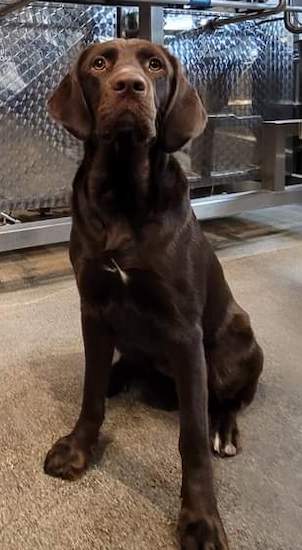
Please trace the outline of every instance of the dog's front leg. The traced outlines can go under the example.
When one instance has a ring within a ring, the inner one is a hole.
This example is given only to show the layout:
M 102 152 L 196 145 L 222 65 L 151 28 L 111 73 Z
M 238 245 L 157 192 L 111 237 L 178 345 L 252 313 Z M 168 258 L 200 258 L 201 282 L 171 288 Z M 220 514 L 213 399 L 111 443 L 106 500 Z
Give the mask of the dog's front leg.
M 104 325 L 100 318 L 82 312 L 82 328 L 85 352 L 85 375 L 83 401 L 80 416 L 72 432 L 68 435 L 59 439 L 48 453 L 45 460 L 44 469 L 47 474 L 71 480 L 77 479 L 87 469 L 93 448 L 97 441 L 100 427 L 104 419 L 105 405 L 105 398 L 114 348 L 114 342 L 112 334 Z
M 179 445 L 182 462 L 182 506 L 179 523 L 182 550 L 228 550 L 228 545 L 226 536 L 217 509 L 213 483 L 213 475 L 210 454 L 208 420 L 207 373 L 201 329 L 196 328 L 193 335 L 176 346 L 174 365 L 174 369 L 180 408 L 180 436 Z

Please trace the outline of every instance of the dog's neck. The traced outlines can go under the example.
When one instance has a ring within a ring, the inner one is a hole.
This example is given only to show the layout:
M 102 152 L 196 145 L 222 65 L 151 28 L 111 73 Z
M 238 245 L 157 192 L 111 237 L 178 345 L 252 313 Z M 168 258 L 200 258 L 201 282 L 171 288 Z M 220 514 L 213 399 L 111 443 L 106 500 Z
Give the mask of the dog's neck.
M 111 144 L 105 144 L 96 140 L 86 143 L 84 162 L 88 176 L 86 184 L 87 188 L 87 196 L 91 196 L 93 203 L 99 205 L 103 212 L 110 203 L 115 213 L 124 215 L 132 219 L 146 216 L 150 210 L 165 208 L 168 198 L 177 191 L 176 187 L 179 174 L 181 170 L 168 154 L 164 153 L 157 143 L 150 144 L 134 142 L 125 136 Z M 182 194 L 186 186 L 184 182 L 182 186 Z
M 142 144 L 124 146 L 106 146 L 102 143 L 85 143 L 85 156 L 74 181 L 73 206 L 73 212 L 81 226 L 82 235 L 87 234 L 87 242 L 92 243 L 99 247 L 100 240 L 106 231 L 115 224 L 118 231 L 121 224 L 128 227 L 133 234 L 142 235 L 142 228 L 155 223 L 159 230 L 167 225 L 167 231 L 172 233 L 185 222 L 189 214 L 190 206 L 188 183 L 178 163 L 173 156 L 163 152 L 161 147 L 155 143 L 150 146 Z M 173 218 L 169 215 L 174 212 Z M 171 226 L 171 218 L 174 222 Z

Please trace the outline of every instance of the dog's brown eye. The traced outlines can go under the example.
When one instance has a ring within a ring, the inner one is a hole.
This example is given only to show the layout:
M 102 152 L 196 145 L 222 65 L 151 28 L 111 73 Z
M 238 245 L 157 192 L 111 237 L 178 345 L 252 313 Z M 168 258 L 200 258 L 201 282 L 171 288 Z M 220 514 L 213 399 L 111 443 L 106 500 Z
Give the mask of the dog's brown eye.
M 100 56 L 95 59 L 93 63 L 93 68 L 99 70 L 104 70 L 106 67 L 106 61 L 104 57 Z
M 154 57 L 150 59 L 149 64 L 149 69 L 152 71 L 158 71 L 162 68 L 162 64 L 161 60 L 155 57 Z

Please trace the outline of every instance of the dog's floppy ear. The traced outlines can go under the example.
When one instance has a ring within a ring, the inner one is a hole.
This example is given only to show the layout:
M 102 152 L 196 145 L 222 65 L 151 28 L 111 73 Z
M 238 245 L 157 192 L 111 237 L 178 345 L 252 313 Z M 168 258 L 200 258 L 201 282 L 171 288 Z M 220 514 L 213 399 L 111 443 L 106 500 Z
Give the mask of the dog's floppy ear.
M 179 63 L 174 57 L 169 55 L 170 60 L 173 65 L 174 73 L 170 98 L 163 121 L 163 145 L 165 150 L 170 153 L 178 150 L 190 140 L 193 139 L 202 133 L 207 123 L 207 114 L 200 98 L 195 89 L 191 87 L 185 76 Z
M 80 84 L 75 70 L 67 74 L 63 79 L 48 101 L 48 110 L 53 119 L 61 124 L 73 135 L 77 138 L 84 141 L 88 138 L 91 132 L 92 124 L 91 116 Z

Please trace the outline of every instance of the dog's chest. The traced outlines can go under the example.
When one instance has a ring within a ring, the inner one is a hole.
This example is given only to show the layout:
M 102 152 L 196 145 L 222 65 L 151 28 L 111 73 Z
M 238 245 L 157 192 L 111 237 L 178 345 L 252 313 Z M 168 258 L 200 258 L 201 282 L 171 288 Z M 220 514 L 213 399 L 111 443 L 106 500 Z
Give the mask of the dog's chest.
M 92 258 L 84 257 L 79 258 L 76 268 L 76 275 L 83 306 L 88 313 L 95 316 L 101 316 L 114 331 L 118 342 L 119 349 L 142 347 L 145 352 L 151 341 L 163 341 L 178 318 L 172 287 L 168 282 L 163 273 L 159 273 L 153 262 L 157 265 L 157 260 L 153 258 L 152 251 L 137 243 L 129 230 L 118 231 L 116 227 L 108 234 L 103 248 L 98 255 Z

